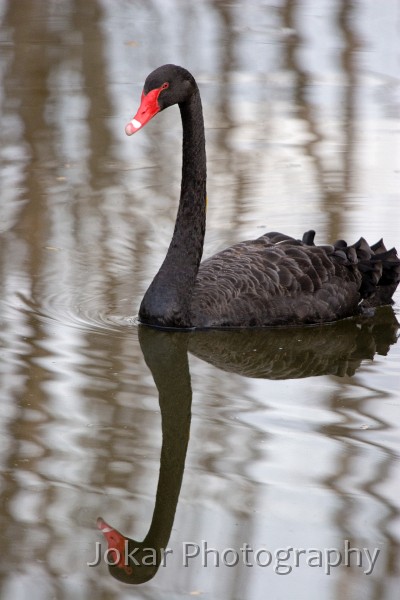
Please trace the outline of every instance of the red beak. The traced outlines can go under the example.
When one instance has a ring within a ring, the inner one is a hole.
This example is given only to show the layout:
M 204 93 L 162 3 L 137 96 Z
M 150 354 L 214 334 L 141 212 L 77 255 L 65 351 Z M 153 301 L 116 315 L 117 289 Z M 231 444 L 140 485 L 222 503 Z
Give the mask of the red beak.
M 119 559 L 118 566 L 125 564 L 125 544 L 126 538 L 119 532 L 107 523 L 100 517 L 97 520 L 97 525 L 98 529 L 102 532 L 107 541 L 109 551 L 111 552 L 112 550 L 116 551 L 116 555 Z
M 126 134 L 129 136 L 136 132 L 146 124 L 160 111 L 160 107 L 158 103 L 158 97 L 163 88 L 159 88 L 152 90 L 146 94 L 142 93 L 140 106 L 134 118 L 126 125 L 125 130 Z

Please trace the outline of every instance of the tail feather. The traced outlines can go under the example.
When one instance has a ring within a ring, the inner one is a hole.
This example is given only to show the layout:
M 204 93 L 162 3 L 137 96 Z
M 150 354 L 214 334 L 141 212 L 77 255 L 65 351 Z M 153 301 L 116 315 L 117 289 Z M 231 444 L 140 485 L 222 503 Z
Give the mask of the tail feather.
M 387 251 L 382 238 L 380 240 L 371 246 L 371 250 L 376 254 L 382 253 Z
M 393 303 L 392 297 L 400 281 L 400 261 L 395 248 L 387 250 L 382 239 L 370 246 L 365 239 L 361 237 L 358 241 L 351 245 L 347 245 L 346 241 L 341 239 L 336 241 L 333 245 L 333 255 L 344 263 L 350 265 L 350 264 L 357 265 L 362 277 L 360 288 L 360 293 L 364 306 L 371 307 Z M 313 245 L 314 241 L 314 231 L 304 233 L 302 241 L 308 245 Z
M 329 255 L 334 256 L 346 265 L 356 265 L 362 277 L 360 288 L 361 299 L 364 307 L 374 307 L 393 303 L 392 297 L 400 281 L 400 260 L 394 247 L 387 251 L 382 238 L 370 246 L 363 237 L 352 245 L 348 245 L 344 239 L 337 240 L 332 246 L 323 246 Z M 302 243 L 309 246 L 314 246 L 315 230 L 305 231 L 302 239 Z
M 362 275 L 362 281 L 360 291 L 363 300 L 363 304 L 370 307 L 393 303 L 392 297 L 400 281 L 400 261 L 395 248 L 387 250 L 382 239 L 370 247 L 362 237 L 361 239 L 352 246 L 356 250 L 358 261 L 358 267 Z

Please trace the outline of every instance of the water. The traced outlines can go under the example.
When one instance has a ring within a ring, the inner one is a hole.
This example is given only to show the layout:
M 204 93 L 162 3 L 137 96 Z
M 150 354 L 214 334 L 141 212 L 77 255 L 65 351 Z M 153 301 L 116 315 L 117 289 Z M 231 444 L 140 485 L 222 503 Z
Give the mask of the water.
M 172 232 L 179 192 L 181 131 L 178 110 L 166 111 L 133 139 L 126 138 L 123 127 L 136 111 L 145 76 L 165 61 L 184 65 L 196 75 L 201 89 L 206 120 L 209 206 L 205 257 L 238 240 L 254 237 L 267 230 L 280 230 L 297 237 L 312 226 L 320 241 L 363 236 L 373 243 L 383 235 L 387 246 L 399 245 L 400 128 L 399 123 L 399 6 L 396 0 L 352 2 L 185 2 L 160 0 L 150 3 L 3 0 L 0 4 L 0 171 L 1 391 L 1 599 L 175 598 L 246 599 L 397 599 L 400 580 L 399 459 L 399 348 L 394 317 L 399 318 L 400 294 L 396 293 L 394 310 L 381 311 L 374 319 L 285 332 L 172 335 L 138 328 L 135 318 L 140 300 L 164 255 Z M 155 510 L 152 533 L 171 550 L 153 578 L 139 586 L 126 586 L 110 576 L 105 562 L 91 568 L 99 542 L 106 549 L 95 522 L 99 515 L 133 539 L 144 540 Z M 162 470 L 157 494 L 163 426 L 164 436 Z

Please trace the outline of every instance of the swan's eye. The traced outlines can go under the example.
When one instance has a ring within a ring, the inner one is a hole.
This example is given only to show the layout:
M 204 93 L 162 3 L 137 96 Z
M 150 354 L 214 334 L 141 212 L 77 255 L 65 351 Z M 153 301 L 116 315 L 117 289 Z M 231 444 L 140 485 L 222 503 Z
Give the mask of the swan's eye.
M 161 86 L 161 90 L 167 89 L 169 87 L 169 83 L 167 82 L 166 82 Z

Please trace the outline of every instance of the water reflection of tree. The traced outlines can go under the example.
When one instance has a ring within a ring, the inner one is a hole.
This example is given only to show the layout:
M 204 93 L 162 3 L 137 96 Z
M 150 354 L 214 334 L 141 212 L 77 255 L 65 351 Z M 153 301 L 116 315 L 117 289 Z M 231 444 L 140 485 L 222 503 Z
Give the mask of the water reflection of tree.
M 5 55 L 8 67 L 3 71 L 3 148 L 7 146 L 17 176 L 11 185 L 15 190 L 9 229 L 1 237 L 1 278 L 4 306 L 8 317 L 1 332 L 12 359 L 5 373 L 11 417 L 7 427 L 6 437 L 9 441 L 3 461 L 6 476 L 2 494 L 2 546 L 7 549 L 7 571 L 2 571 L 3 589 L 13 589 L 14 576 L 20 579 L 30 573 L 37 587 L 63 594 L 60 573 L 69 567 L 67 558 L 62 566 L 55 560 L 58 544 L 69 539 L 51 519 L 50 514 L 62 506 L 67 516 L 75 503 L 83 505 L 84 491 L 73 493 L 63 480 L 64 473 L 53 473 L 54 464 L 65 465 L 75 455 L 77 441 L 66 412 L 73 408 L 86 413 L 85 390 L 79 377 L 78 354 L 90 361 L 101 379 L 98 361 L 107 348 L 114 357 L 123 357 L 124 351 L 120 337 L 99 337 L 95 348 L 89 349 L 95 338 L 76 327 L 80 319 L 79 310 L 74 314 L 64 290 L 72 281 L 84 297 L 94 298 L 99 291 L 98 279 L 112 278 L 114 250 L 103 241 L 113 238 L 103 209 L 107 198 L 107 184 L 111 190 L 114 182 L 105 165 L 112 164 L 112 144 L 107 128 L 99 126 L 99 121 L 110 108 L 104 74 L 104 39 L 99 30 L 101 12 L 97 3 L 66 2 L 57 7 L 51 2 L 15 2 L 9 1 L 2 17 L 2 32 L 8 32 Z M 83 115 L 69 110 L 69 104 L 78 101 L 91 105 L 87 124 L 89 135 L 76 140 L 77 156 L 69 154 L 68 131 L 82 132 Z M 93 272 L 83 271 L 74 251 L 91 252 Z M 115 306 L 119 288 L 103 285 L 104 305 Z M 120 358 L 99 363 L 111 372 L 118 372 Z M 69 391 L 64 398 L 67 402 L 62 409 L 63 386 Z M 105 398 L 104 391 L 97 390 L 97 400 Z M 76 73 L 82 74 L 83 81 L 76 85 Z
M 393 456 L 386 446 L 371 437 L 371 431 L 381 432 L 388 431 L 392 425 L 371 412 L 368 407 L 371 399 L 384 403 L 388 395 L 381 390 L 367 387 L 358 376 L 348 380 L 342 391 L 332 396 L 331 403 L 331 410 L 341 416 L 342 425 L 337 424 L 321 428 L 321 433 L 339 441 L 340 447 L 335 474 L 325 479 L 324 484 L 335 493 L 340 501 L 340 506 L 335 514 L 335 524 L 342 533 L 344 539 L 348 539 L 353 547 L 363 548 L 367 542 L 380 548 L 379 562 L 384 564 L 385 573 L 389 578 L 398 576 L 398 566 L 395 559 L 399 552 L 399 543 L 392 530 L 392 525 L 398 514 L 398 507 L 383 493 L 384 484 L 390 477 L 393 467 Z M 358 518 L 363 511 L 362 505 L 365 498 L 376 503 L 377 516 L 374 529 L 375 538 L 371 538 L 369 529 L 364 535 L 363 524 Z M 370 587 L 370 597 L 376 600 L 385 597 L 386 584 L 383 577 L 375 577 Z M 342 575 L 339 585 L 341 595 L 349 595 L 355 582 L 354 574 L 349 570 Z M 346 482 L 350 477 L 353 481 L 352 488 L 361 493 L 353 495 L 346 493 Z M 359 467 L 359 459 L 369 466 L 368 471 Z M 383 548 L 380 542 L 382 534 L 385 540 Z M 367 461 L 366 456 L 370 454 L 374 460 Z
M 343 95 L 336 119 L 337 128 L 341 130 L 340 143 L 345 149 L 342 153 L 342 163 L 336 170 L 330 170 L 324 163 L 322 148 L 327 139 L 327 135 L 324 131 L 324 123 L 318 116 L 318 108 L 313 103 L 309 91 L 313 82 L 313 77 L 299 56 L 301 47 L 305 43 L 298 29 L 297 17 L 302 9 L 297 0 L 289 0 L 283 5 L 282 14 L 284 26 L 296 32 L 287 42 L 285 55 L 287 68 L 291 70 L 295 76 L 294 105 L 297 109 L 298 115 L 303 121 L 310 134 L 309 139 L 303 145 L 304 152 L 310 158 L 315 170 L 315 181 L 327 220 L 327 238 L 333 240 L 343 237 L 344 233 L 343 217 L 348 209 L 347 200 L 352 191 L 352 179 L 354 160 L 357 150 L 354 130 L 356 116 L 355 103 L 357 87 L 357 72 L 354 62 L 354 53 L 358 47 L 353 29 L 354 22 L 352 18 L 354 10 L 352 2 L 340 2 L 337 18 L 337 24 L 345 43 L 341 57 L 341 73 L 345 79 L 341 87 Z

